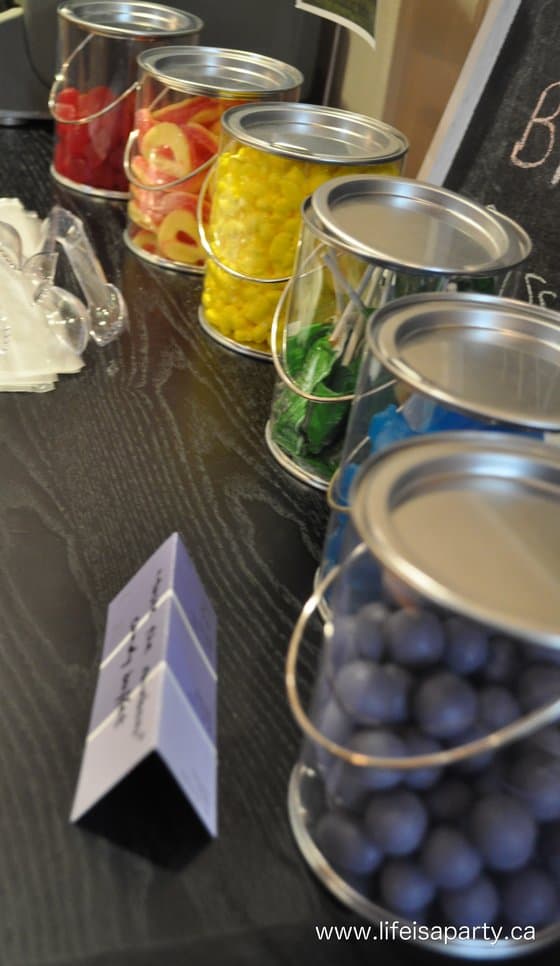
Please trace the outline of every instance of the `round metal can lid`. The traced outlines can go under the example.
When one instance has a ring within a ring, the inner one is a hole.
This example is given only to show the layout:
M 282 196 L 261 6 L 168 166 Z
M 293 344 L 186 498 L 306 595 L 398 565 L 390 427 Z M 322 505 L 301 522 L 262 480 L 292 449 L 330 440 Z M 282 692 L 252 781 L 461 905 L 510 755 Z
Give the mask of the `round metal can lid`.
M 458 276 L 488 275 L 511 268 L 524 260 L 531 252 L 531 241 L 524 229 L 511 219 L 446 189 L 409 179 L 369 175 L 359 175 L 332 180 L 317 188 L 312 197 L 314 210 L 325 230 L 344 247 L 387 267 L 406 271 Z
M 139 0 L 67 0 L 58 7 L 59 16 L 93 33 L 118 37 L 156 37 L 170 34 L 187 36 L 202 31 L 203 21 L 197 16 L 172 7 Z
M 421 595 L 422 599 L 521 638 L 560 648 L 560 453 L 552 446 L 503 434 L 485 433 L 438 434 L 416 438 L 386 449 L 365 463 L 354 483 L 350 510 L 357 533 L 382 565 Z
M 281 104 L 256 104 L 231 108 L 222 116 L 222 125 L 228 133 L 243 143 L 276 155 L 317 162 L 343 164 L 380 163 L 400 159 L 408 150 L 408 140 L 395 128 L 373 119 L 342 110 L 314 105 L 285 103 Z
M 493 421 L 547 431 L 560 431 L 560 316 L 553 311 L 509 299 L 473 294 L 455 294 L 441 293 L 405 297 L 388 304 L 376 313 L 369 322 L 367 336 L 368 346 L 378 360 L 399 379 L 420 392 L 456 410 Z
M 300 88 L 303 82 L 303 75 L 298 69 L 279 60 L 258 54 L 243 51 L 201 46 L 158 47 L 144 52 L 138 57 L 139 67 L 154 76 L 167 87 L 190 93 L 215 95 L 267 93 L 289 91 Z

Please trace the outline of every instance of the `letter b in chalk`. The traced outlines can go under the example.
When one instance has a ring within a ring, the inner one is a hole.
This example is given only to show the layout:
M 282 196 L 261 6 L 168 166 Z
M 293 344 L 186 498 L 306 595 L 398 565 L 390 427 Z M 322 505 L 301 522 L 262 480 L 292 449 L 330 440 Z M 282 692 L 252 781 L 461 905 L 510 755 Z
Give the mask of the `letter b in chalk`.
M 547 161 L 555 144 L 556 130 L 555 120 L 560 114 L 560 80 L 547 86 L 541 93 L 521 139 L 515 143 L 511 154 L 511 162 L 522 168 L 531 168 L 538 167 Z M 527 155 L 531 155 L 538 151 L 540 155 L 534 159 L 526 160 L 519 156 L 528 148 Z M 560 178 L 560 165 L 553 174 L 552 183 L 555 184 Z

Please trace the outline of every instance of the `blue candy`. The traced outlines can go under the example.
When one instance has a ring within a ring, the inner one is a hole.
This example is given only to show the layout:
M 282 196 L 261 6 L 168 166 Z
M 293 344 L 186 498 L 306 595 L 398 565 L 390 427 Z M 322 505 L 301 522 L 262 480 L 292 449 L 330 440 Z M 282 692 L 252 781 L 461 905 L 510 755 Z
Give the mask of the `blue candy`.
M 476 693 L 466 681 L 450 672 L 443 671 L 429 677 L 419 687 L 414 700 L 414 709 L 417 721 L 424 733 L 437 738 L 450 738 L 462 733 L 474 723 L 477 711 L 477 700 Z
M 469 885 L 460 889 L 442 892 L 440 899 L 443 912 L 446 918 L 452 925 L 472 927 L 495 923 L 498 914 L 500 903 L 498 891 L 492 882 L 488 878 L 481 876 Z
M 389 651 L 392 657 L 397 663 L 412 667 L 421 667 L 438 662 L 444 650 L 444 636 L 441 624 L 435 615 L 425 610 L 410 609 L 401 610 L 394 613 L 389 617 L 386 623 L 386 631 Z
M 560 762 L 546 754 L 537 750 L 522 756 L 513 766 L 510 773 L 510 785 L 512 792 L 520 798 L 538 821 L 550 821 L 560 818 Z
M 334 683 L 334 690 L 341 705 L 356 722 L 367 725 L 402 722 L 406 720 L 408 713 L 408 695 L 411 685 L 410 676 L 400 668 L 392 665 L 380 665 L 364 660 L 356 660 L 347 664 L 337 673 Z
M 446 826 L 440 826 L 430 833 L 422 850 L 421 856 L 422 866 L 435 885 L 448 889 L 456 889 L 463 888 L 469 885 L 478 877 L 482 865 L 481 856 L 468 840 L 456 829 Z
M 512 924 L 523 927 L 527 926 L 544 927 L 554 920 L 558 911 L 558 896 L 554 882 L 545 872 L 538 869 L 529 867 L 507 877 L 502 888 L 502 897 L 504 913 L 508 921 Z
M 452 617 L 447 619 L 444 626 L 447 643 L 445 654 L 445 662 L 456 674 L 471 674 L 485 664 L 488 654 L 488 637 L 486 632 L 478 625 L 462 617 Z
M 354 639 L 356 652 L 362 657 L 372 661 L 379 661 L 384 651 L 386 634 L 385 625 L 389 612 L 386 606 L 380 602 L 375 602 L 366 605 L 359 610 L 355 617 L 355 624 Z
M 427 813 L 419 797 L 408 791 L 399 789 L 374 794 L 364 814 L 364 825 L 367 834 L 384 854 L 399 856 L 408 855 L 418 848 L 423 838 L 428 824 Z
M 527 808 L 511 796 L 497 793 L 488 795 L 477 802 L 472 810 L 471 825 L 472 837 L 488 867 L 500 871 L 514 870 L 522 867 L 530 859 L 535 846 L 537 830 L 535 822 Z
M 403 859 L 390 861 L 385 863 L 380 874 L 380 888 L 382 898 L 385 904 L 392 912 L 396 912 L 411 918 L 416 918 L 434 898 L 435 888 L 423 869 L 415 862 Z
M 404 772 L 404 782 L 408 787 L 421 790 L 433 786 L 442 773 L 442 766 L 424 766 Z M 441 745 L 433 739 L 412 731 L 405 739 L 408 753 L 410 757 L 434 754 L 442 750 Z
M 369 874 L 375 870 L 381 861 L 381 854 L 376 845 L 367 838 L 360 823 L 353 817 L 341 812 L 329 812 L 320 818 L 315 829 L 314 836 L 316 844 L 327 860 L 336 868 L 343 871 L 360 875 Z
M 517 649 L 514 643 L 508 638 L 496 636 L 490 639 L 488 650 L 488 657 L 483 672 L 484 677 L 489 681 L 500 684 L 509 682 L 515 676 L 518 669 L 518 663 Z
M 517 720 L 521 715 L 521 710 L 518 703 L 509 690 L 496 685 L 483 688 L 479 693 L 479 718 L 487 734 L 498 730 Z

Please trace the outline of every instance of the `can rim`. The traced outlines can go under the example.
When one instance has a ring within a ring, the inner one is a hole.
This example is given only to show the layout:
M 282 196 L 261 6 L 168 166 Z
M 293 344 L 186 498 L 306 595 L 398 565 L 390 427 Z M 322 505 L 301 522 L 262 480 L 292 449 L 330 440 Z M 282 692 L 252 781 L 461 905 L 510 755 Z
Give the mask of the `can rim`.
M 395 509 L 403 502 L 413 499 L 431 483 L 425 474 L 431 473 L 441 479 L 455 467 L 455 475 L 470 469 L 474 477 L 484 476 L 484 470 L 495 481 L 498 475 L 496 465 L 501 459 L 504 479 L 523 487 L 529 475 L 534 488 L 543 491 L 548 499 L 560 500 L 560 452 L 554 447 L 542 442 L 497 432 L 463 431 L 459 433 L 445 432 L 424 435 L 398 442 L 369 457 L 361 467 L 352 484 L 350 500 L 350 514 L 356 532 L 374 558 L 416 594 L 438 606 L 520 640 L 560 649 L 560 624 L 552 627 L 549 619 L 536 626 L 534 614 L 516 612 L 514 616 L 500 604 L 491 605 L 488 601 L 473 600 L 472 589 L 460 589 L 446 578 L 445 582 L 409 546 L 404 547 L 393 523 Z M 524 470 L 525 476 L 514 475 L 514 470 Z M 491 473 L 486 461 L 492 462 Z
M 187 36 L 200 33 L 205 23 L 199 16 L 165 5 L 155 5 L 145 0 L 126 0 L 125 6 L 140 15 L 144 13 L 158 19 L 161 25 L 152 30 L 135 27 L 133 22 L 110 24 L 98 23 L 94 20 L 89 20 L 85 15 L 88 7 L 95 8 L 105 7 L 110 11 L 115 11 L 117 4 L 103 0 L 67 0 L 58 7 L 59 16 L 75 26 L 79 27 L 93 34 L 113 37 L 144 38 L 171 36 Z M 174 27 L 165 27 L 165 14 L 169 22 L 181 24 Z
M 405 156 L 409 148 L 409 141 L 402 132 L 388 124 L 365 115 L 327 106 L 303 103 L 292 104 L 259 103 L 246 106 L 242 105 L 228 109 L 222 116 L 222 128 L 231 136 L 242 143 L 278 156 L 324 164 L 335 164 L 343 166 L 354 166 L 362 164 L 380 164 L 400 160 Z M 242 129 L 240 123 L 240 117 L 257 114 L 267 110 L 276 112 L 276 122 L 282 114 L 302 112 L 312 120 L 314 114 L 318 118 L 322 116 L 330 122 L 332 131 L 332 121 L 359 123 L 370 131 L 384 134 L 393 145 L 392 149 L 375 154 L 367 153 L 360 155 L 314 154 L 302 146 L 269 140 L 252 135 Z
M 302 72 L 297 68 L 278 59 L 257 53 L 235 49 L 195 45 L 197 46 L 165 46 L 155 47 L 141 53 L 137 59 L 138 67 L 171 89 L 186 93 L 211 94 L 239 99 L 254 98 L 256 92 L 248 90 L 229 89 L 226 83 L 212 83 L 175 78 L 170 73 L 160 70 L 152 61 L 163 55 L 184 57 L 187 61 L 202 57 L 226 56 L 233 66 L 261 65 L 277 72 L 279 77 L 284 76 L 284 80 L 273 87 L 259 89 L 259 93 L 268 96 L 274 92 L 286 92 L 300 88 L 304 80 Z
M 311 205 L 318 223 L 314 225 L 308 218 L 308 224 L 317 235 L 322 229 L 324 239 L 368 260 L 390 269 L 408 273 L 440 275 L 444 277 L 483 277 L 507 271 L 522 263 L 532 251 L 532 240 L 521 224 L 506 215 L 449 189 L 400 176 L 388 176 L 372 174 L 349 175 L 330 180 L 317 188 L 311 197 Z M 460 265 L 452 266 L 442 266 L 405 259 L 401 261 L 379 249 L 366 245 L 338 226 L 330 214 L 333 194 L 339 194 L 352 186 L 357 190 L 369 184 L 376 189 L 377 194 L 397 195 L 397 190 L 402 189 L 402 198 L 410 198 L 410 192 L 416 192 L 418 201 L 429 201 L 435 198 L 461 205 L 462 214 L 476 215 L 480 227 L 482 221 L 497 226 L 507 239 L 507 246 L 501 256 L 476 269 L 470 268 L 462 269 Z
M 415 390 L 439 402 L 467 415 L 500 422 L 515 427 L 553 432 L 560 432 L 560 420 L 544 415 L 540 419 L 533 414 L 529 417 L 518 413 L 508 416 L 507 410 L 500 407 L 474 403 L 453 391 L 453 387 L 435 383 L 433 378 L 425 377 L 418 367 L 414 368 L 402 360 L 395 339 L 394 329 L 400 315 L 403 321 L 409 322 L 413 317 L 407 309 L 416 307 L 424 313 L 432 307 L 437 312 L 448 304 L 450 310 L 472 306 L 478 329 L 484 309 L 512 314 L 529 324 L 539 322 L 550 330 L 550 338 L 560 352 L 560 334 L 558 313 L 546 308 L 504 297 L 488 296 L 478 293 L 458 293 L 440 292 L 406 296 L 392 301 L 373 314 L 368 321 L 366 333 L 367 349 L 398 379 Z M 524 332 L 524 336 L 531 335 L 537 340 L 533 325 L 533 332 Z

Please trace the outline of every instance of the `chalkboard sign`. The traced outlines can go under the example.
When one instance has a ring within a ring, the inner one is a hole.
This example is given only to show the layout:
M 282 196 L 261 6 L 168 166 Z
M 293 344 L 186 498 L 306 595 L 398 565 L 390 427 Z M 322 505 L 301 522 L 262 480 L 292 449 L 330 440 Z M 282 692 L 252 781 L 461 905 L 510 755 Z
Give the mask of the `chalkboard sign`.
M 560 309 L 560 0 L 522 0 L 519 8 L 445 181 L 446 186 L 485 204 L 494 206 L 520 223 L 532 237 L 534 249 L 524 269 L 521 284 L 514 293 L 516 297 L 547 307 Z

